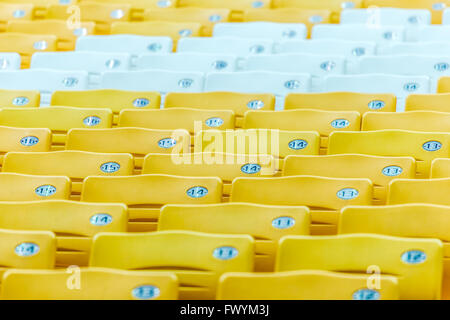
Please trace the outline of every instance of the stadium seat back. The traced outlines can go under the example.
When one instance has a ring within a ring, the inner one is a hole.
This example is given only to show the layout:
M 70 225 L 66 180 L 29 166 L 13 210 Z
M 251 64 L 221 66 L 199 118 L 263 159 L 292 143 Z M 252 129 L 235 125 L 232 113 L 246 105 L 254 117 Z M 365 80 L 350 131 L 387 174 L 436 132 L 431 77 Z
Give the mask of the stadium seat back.
M 450 178 L 441 178 L 439 179 L 397 179 L 391 182 L 389 188 L 387 204 L 393 205 L 397 204 L 416 203 L 426 203 L 442 205 L 450 205 L 450 200 L 447 195 L 450 184 Z
M 364 115 L 362 121 L 361 131 L 370 131 L 394 129 L 430 132 L 446 132 L 450 125 L 450 113 L 431 111 L 412 111 L 401 113 L 387 112 L 369 112 Z
M 449 102 L 450 100 L 450 94 L 443 93 L 441 94 L 420 94 L 416 95 L 414 94 L 408 96 L 406 100 L 405 107 L 405 111 L 429 111 L 446 112 L 450 112 Z
M 432 163 L 431 174 L 430 178 L 450 178 L 450 159 L 434 159 Z

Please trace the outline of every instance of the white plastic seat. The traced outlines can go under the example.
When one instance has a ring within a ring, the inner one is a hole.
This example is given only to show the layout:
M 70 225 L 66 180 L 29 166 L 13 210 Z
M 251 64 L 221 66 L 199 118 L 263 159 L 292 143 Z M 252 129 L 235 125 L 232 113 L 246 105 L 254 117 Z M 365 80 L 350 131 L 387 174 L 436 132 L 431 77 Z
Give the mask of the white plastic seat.
M 265 71 L 246 71 L 248 72 L 222 73 L 212 73 L 207 75 L 205 85 L 205 91 L 227 91 L 249 93 L 270 93 L 275 94 L 277 99 L 276 104 L 276 109 L 281 109 L 284 103 L 284 96 L 290 93 L 307 92 L 311 91 L 311 75 L 303 73 L 285 73 Z
M 20 54 L 16 53 L 0 53 L 0 71 L 5 70 L 19 70 L 21 67 L 21 58 Z
M 426 42 L 413 42 L 395 43 L 379 46 L 377 49 L 377 54 L 380 55 L 428 55 L 433 56 L 448 55 L 450 51 L 450 42 L 438 41 L 428 41 Z
M 363 93 L 389 93 L 397 95 L 397 111 L 404 111 L 404 105 L 406 97 L 410 94 L 430 93 L 430 78 L 426 76 L 407 76 L 380 74 L 366 74 L 362 75 L 331 75 L 324 78 L 324 92 L 343 91 L 347 91 Z
M 230 37 L 253 38 L 266 38 L 276 40 L 286 39 L 297 40 L 306 39 L 308 32 L 307 28 L 304 24 L 286 23 L 260 22 L 247 22 L 243 23 L 219 23 L 214 26 L 213 37 Z
M 357 41 L 373 41 L 377 43 L 384 43 L 405 41 L 405 28 L 398 26 L 379 26 L 357 25 L 348 24 L 344 25 L 332 24 L 321 24 L 313 26 L 311 39 L 335 39 Z
M 274 41 L 269 39 L 254 39 L 246 38 L 224 37 L 189 37 L 187 38 L 182 38 L 178 41 L 177 50 L 179 52 L 188 52 L 211 53 L 231 54 L 243 57 L 260 54 L 271 54 L 273 49 Z
M 41 105 L 47 105 L 50 103 L 51 93 L 56 90 L 60 91 L 75 90 L 85 90 L 89 89 L 88 72 L 84 71 L 64 71 L 44 69 L 26 69 L 28 70 L 6 71 L 0 72 L 0 89 L 13 90 L 38 90 L 41 94 Z
M 154 37 L 134 35 L 109 35 L 105 36 L 84 36 L 77 39 L 76 46 L 76 51 L 116 52 L 128 53 L 136 55 L 138 54 L 153 53 L 162 54 L 172 52 L 173 48 L 173 40 L 169 37 Z
M 136 66 L 138 70 L 147 69 L 159 69 L 176 71 L 209 72 L 223 72 L 228 71 L 230 72 L 238 70 L 238 64 L 237 57 L 232 55 L 218 54 L 186 53 L 177 53 L 175 54 L 167 54 L 163 55 L 147 54 L 139 56 L 137 60 Z
M 442 18 L 442 25 L 449 25 L 450 23 L 450 8 L 448 8 L 444 10 Z
M 366 9 L 349 9 L 341 11 L 340 22 L 342 24 L 362 24 L 385 25 L 395 25 L 411 27 L 415 27 L 419 25 L 427 25 L 431 24 L 431 12 L 427 10 L 417 9 L 382 8 L 368 8 Z
M 412 41 L 416 41 L 420 42 L 425 41 L 445 41 L 449 39 L 450 39 L 450 25 L 431 25 L 427 26 L 423 26 L 417 29 L 415 37 L 413 39 L 409 39 Z

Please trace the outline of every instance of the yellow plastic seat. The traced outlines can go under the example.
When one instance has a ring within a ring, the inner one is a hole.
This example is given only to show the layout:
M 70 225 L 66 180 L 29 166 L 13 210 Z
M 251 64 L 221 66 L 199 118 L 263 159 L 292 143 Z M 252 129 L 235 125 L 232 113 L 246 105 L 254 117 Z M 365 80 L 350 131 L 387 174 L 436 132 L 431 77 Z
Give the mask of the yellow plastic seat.
M 416 178 L 428 178 L 430 174 L 431 161 L 437 158 L 448 157 L 450 148 L 450 134 L 407 131 L 401 130 L 381 130 L 379 131 L 353 132 L 336 132 L 332 133 L 329 139 L 329 143 L 328 154 L 347 154 L 352 153 L 382 156 L 400 157 L 405 156 L 416 158 Z
M 184 177 L 165 175 L 136 175 L 138 176 L 115 177 L 98 177 L 92 176 L 85 179 L 83 185 L 81 201 L 90 202 L 94 202 L 123 203 L 128 205 L 129 223 L 129 231 L 152 231 L 156 230 L 160 212 L 160 207 L 165 204 L 205 204 L 220 203 L 222 195 L 222 183 L 219 178 L 211 177 Z
M 161 174 L 196 177 L 205 177 L 209 176 L 218 177 L 223 181 L 223 191 L 224 201 L 227 200 L 231 192 L 231 184 L 234 179 L 238 177 L 268 177 L 278 175 L 278 163 L 272 156 L 264 155 L 254 156 L 218 153 L 186 153 L 174 159 L 172 155 L 166 154 L 151 154 L 145 157 L 142 174 Z
M 165 99 L 165 103 L 164 108 L 173 108 L 178 107 L 214 110 L 233 110 L 236 116 L 236 127 L 242 127 L 244 114 L 250 110 L 275 110 L 275 96 L 271 94 L 249 94 L 229 92 L 205 92 L 203 93 L 168 93 Z
M 388 276 L 380 276 L 380 290 L 369 289 L 367 284 L 370 283 L 370 276 L 366 275 L 343 274 L 335 272 L 316 270 L 302 270 L 300 271 L 293 271 L 261 274 L 253 273 L 227 273 L 222 276 L 219 281 L 217 299 L 220 300 L 398 300 L 398 281 L 396 277 Z
M 128 271 L 103 268 L 72 268 L 67 270 L 9 270 L 3 277 L 4 282 L 0 297 L 4 300 L 176 300 L 178 296 L 178 285 L 177 277 L 170 273 L 165 274 L 148 271 Z
M 393 237 L 384 235 L 366 234 L 351 234 L 347 235 L 312 237 L 308 236 L 287 236 L 280 240 L 276 263 L 276 271 L 313 270 L 322 270 L 352 274 L 370 274 L 372 278 L 381 275 L 397 276 L 399 285 L 399 299 L 404 300 L 439 300 L 441 296 L 441 288 L 443 268 L 442 262 L 443 256 L 443 243 L 437 239 L 420 239 Z
M 331 22 L 338 23 L 340 19 L 340 12 L 344 9 L 357 8 L 361 8 L 363 0 L 353 0 L 349 1 L 343 0 L 323 0 L 319 1 L 301 0 L 272 0 L 272 8 L 291 8 L 314 9 L 319 10 L 323 9 L 327 10 L 331 10 L 333 13 L 331 17 Z
M 12 32 L 29 34 L 48 35 L 53 35 L 57 37 L 57 41 L 56 46 L 58 51 L 63 51 L 74 50 L 76 41 L 79 36 L 90 34 L 94 34 L 95 24 L 93 23 L 81 23 L 80 26 L 75 29 L 70 29 L 68 26 L 66 21 L 60 20 L 40 20 L 34 21 L 10 21 L 7 26 L 7 32 Z
M 389 188 L 387 204 L 391 205 L 411 203 L 427 203 L 443 205 L 450 205 L 450 199 L 448 195 L 450 188 L 450 178 L 441 178 L 439 179 L 424 179 L 420 180 L 406 179 L 397 179 L 391 182 Z
M 53 35 L 37 35 L 33 34 L 17 33 L 8 32 L 0 34 L 0 52 L 18 52 L 21 56 L 21 68 L 29 68 L 32 54 L 38 52 L 57 51 L 57 37 Z
M 413 94 L 409 95 L 406 99 L 405 106 L 405 111 L 429 111 L 446 112 L 450 112 L 450 93 L 444 93 L 440 94 Z
M 40 107 L 40 91 L 24 90 L 0 90 L 0 106 L 9 108 L 16 107 Z
M 59 176 L 45 176 L 29 175 L 13 173 L 0 173 L 0 201 L 24 201 L 47 200 L 68 200 L 71 192 L 71 185 L 69 177 Z
M 109 109 L 93 108 L 53 107 L 48 108 L 4 108 L 0 110 L 0 125 L 5 126 L 35 128 L 49 128 L 52 132 L 52 150 L 63 150 L 66 140 L 67 132 L 73 128 L 88 128 L 92 129 L 103 128 L 110 128 L 112 125 L 112 113 Z
M 370 112 L 365 114 L 362 120 L 361 131 L 371 131 L 393 129 L 432 132 L 448 132 L 450 127 L 450 113 L 431 111 L 410 111 L 408 112 L 401 112 L 397 113 L 391 112 L 384 113 L 378 112 Z
M 430 204 L 404 204 L 400 205 L 369 207 L 350 206 L 343 209 L 341 213 L 339 225 L 339 233 L 343 234 L 352 233 L 373 233 L 404 237 L 429 238 L 439 239 L 443 242 L 444 258 L 444 269 L 442 295 L 442 299 L 446 300 L 450 300 L 450 235 L 449 230 L 450 220 L 450 207 Z
M 312 10 L 293 8 L 283 8 L 279 9 L 253 9 L 244 11 L 243 18 L 243 22 L 251 22 L 266 21 L 280 23 L 301 23 L 307 25 L 309 36 L 313 26 L 319 23 L 331 23 L 332 12 L 328 10 Z
M 167 205 L 161 208 L 161 214 L 158 226 L 158 231 L 171 230 L 181 230 L 221 234 L 236 234 L 251 235 L 255 241 L 255 272 L 274 272 L 275 256 L 279 239 L 286 235 L 309 235 L 310 223 L 310 216 L 308 207 L 267 206 L 244 203 L 225 203 L 223 204 L 201 205 Z
M 159 109 L 161 102 L 160 92 L 150 92 L 128 91 L 105 89 L 100 89 L 98 90 L 76 91 L 56 91 L 52 94 L 51 101 L 51 105 L 56 106 L 67 106 L 83 108 L 108 108 L 112 110 L 113 114 L 113 124 L 117 124 L 120 111 L 124 109 Z
M 80 151 L 57 151 L 55 152 L 35 152 L 31 153 L 19 152 L 9 152 L 4 159 L 3 172 L 12 172 L 24 174 L 41 175 L 66 176 L 70 178 L 72 183 L 72 197 L 77 200 L 81 192 L 83 179 L 89 176 L 124 176 L 133 174 L 134 166 L 132 155 L 128 154 L 96 153 Z
M 450 93 L 450 77 L 441 77 L 438 82 L 437 93 Z
M 315 235 L 320 234 L 335 234 L 337 230 L 337 226 L 339 211 L 342 207 L 349 205 L 370 205 L 372 201 L 373 188 L 371 180 L 365 179 L 331 178 L 311 176 L 290 176 L 292 177 L 269 178 L 237 178 L 233 181 L 230 202 L 244 202 L 271 205 L 288 206 L 308 206 L 311 210 L 311 234 Z
M 143 22 L 116 22 L 111 25 L 111 34 L 133 34 L 145 36 L 162 36 L 171 37 L 174 42 L 174 51 L 176 48 L 176 43 L 180 38 L 187 37 L 196 37 L 201 36 L 202 25 L 200 23 L 188 22 L 157 21 L 147 21 Z
M 132 8 L 173 8 L 177 7 L 177 4 L 178 0 L 169 0 L 165 1 L 157 0 L 125 0 L 127 1 L 121 0 L 79 0 L 79 2 L 95 2 L 100 3 L 117 4 L 121 4 L 126 3 L 132 6 Z
M 450 6 L 450 0 L 438 0 L 440 1 L 432 0 L 364 0 L 364 7 L 368 8 L 372 6 L 381 7 L 401 8 L 408 9 L 426 9 L 431 11 L 432 21 L 433 24 L 442 24 L 442 15 L 444 8 Z
M 396 112 L 396 99 L 395 95 L 389 94 L 376 94 L 366 93 L 344 92 L 328 92 L 326 93 L 297 93 L 288 95 L 285 100 L 285 110 L 296 109 L 315 109 L 331 111 L 354 111 L 358 112 L 362 115 L 368 111 Z
M 317 131 L 321 137 L 321 154 L 326 154 L 326 150 L 328 146 L 328 136 L 334 131 L 360 131 L 361 127 L 361 118 L 359 113 L 355 112 L 343 111 L 339 112 L 335 111 L 311 110 L 289 110 L 285 111 L 249 111 L 245 113 L 243 129 L 253 129 L 260 128 L 299 131 Z
M 50 129 L 32 129 L 8 127 L 0 126 L 0 167 L 3 163 L 4 157 L 6 153 L 12 151 L 32 152 L 49 151 L 50 149 L 52 136 Z
M 78 17 L 83 22 L 88 22 L 94 26 L 95 34 L 105 35 L 110 33 L 112 24 L 118 21 L 127 21 L 132 20 L 131 6 L 123 2 L 119 4 L 117 3 L 84 2 L 77 4 L 77 10 L 68 10 L 67 6 L 63 5 L 51 5 L 47 11 L 46 19 L 56 19 L 67 21 L 71 21 Z
M 0 281 L 7 270 L 12 268 L 21 269 L 53 269 L 55 264 L 56 242 L 55 236 L 52 232 L 46 231 L 24 231 L 6 230 L 0 229 Z
M 190 151 L 190 134 L 185 130 L 156 130 L 140 128 L 116 128 L 112 129 L 101 129 L 97 130 L 77 129 L 73 129 L 67 134 L 66 150 L 78 150 L 91 152 L 112 153 L 131 153 L 135 159 L 135 167 L 137 172 L 142 168 L 144 155 L 155 153 L 161 153 L 178 155 Z
M 71 265 L 86 266 L 88 262 L 92 239 L 94 235 L 100 232 L 125 232 L 127 229 L 127 207 L 122 204 L 109 204 L 85 203 L 63 200 L 47 200 L 43 201 L 17 202 L 0 202 L 0 229 L 25 230 L 35 231 L 42 230 L 47 230 L 56 234 L 56 244 L 57 248 L 56 257 L 56 265 L 59 267 L 66 267 Z
M 253 272 L 254 241 L 249 235 L 224 235 L 208 234 L 184 231 L 161 231 L 159 232 L 134 234 L 120 233 L 106 233 L 98 234 L 94 239 L 90 262 L 90 266 L 134 270 L 155 270 L 174 272 L 179 280 L 179 299 L 215 299 L 217 283 L 220 276 L 227 272 Z
M 202 36 L 212 36 L 214 25 L 219 22 L 222 23 L 231 21 L 231 10 L 227 9 L 219 9 L 223 6 L 216 8 L 167 8 L 149 9 L 144 12 L 144 21 L 161 21 L 184 22 L 193 22 L 200 23 L 202 26 L 200 34 Z
M 431 170 L 431 174 L 430 178 L 434 179 L 437 178 L 450 178 L 450 159 L 446 158 L 448 159 L 437 159 L 433 160 Z
M 388 190 L 388 186 L 391 181 L 398 178 L 411 179 L 415 178 L 416 172 L 414 158 L 408 157 L 384 157 L 355 154 L 344 154 L 340 155 L 314 156 L 288 156 L 285 160 L 282 172 L 283 176 L 309 175 L 314 176 L 320 176 L 338 178 L 365 178 L 370 179 L 373 183 L 373 196 L 372 203 L 375 205 L 385 204 Z
M 0 31 L 5 33 L 7 25 L 9 21 L 26 20 L 30 20 L 34 19 L 34 7 L 33 3 L 4 3 L 0 2 Z
M 252 129 L 244 130 L 241 129 L 237 130 L 228 130 L 224 131 L 216 130 L 209 130 L 201 131 L 195 136 L 194 149 L 195 152 L 238 154 L 259 155 L 271 155 L 277 158 L 281 158 L 278 163 L 279 167 L 283 166 L 283 158 L 289 155 L 318 155 L 320 148 L 320 137 L 319 133 L 311 131 L 290 131 L 263 129 Z

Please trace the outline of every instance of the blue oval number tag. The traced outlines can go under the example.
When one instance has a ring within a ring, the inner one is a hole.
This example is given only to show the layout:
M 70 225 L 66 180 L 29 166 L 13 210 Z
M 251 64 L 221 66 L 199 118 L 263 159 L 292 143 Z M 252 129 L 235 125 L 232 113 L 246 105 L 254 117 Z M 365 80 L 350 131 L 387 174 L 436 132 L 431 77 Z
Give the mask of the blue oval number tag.
M 134 288 L 132 291 L 132 296 L 137 299 L 142 300 L 147 300 L 154 299 L 160 296 L 160 290 L 158 287 L 150 285 L 144 285 Z
M 176 144 L 178 142 L 174 139 L 170 138 L 166 138 L 158 141 L 158 145 L 160 148 L 167 149 L 173 148 Z
M 281 217 L 277 218 L 272 221 L 272 225 L 274 228 L 281 229 L 286 229 L 290 228 L 295 225 L 295 219 L 294 219 L 290 217 Z
M 368 105 L 369 109 L 372 110 L 379 110 L 385 107 L 385 102 L 380 100 L 372 100 Z
M 23 257 L 29 257 L 35 255 L 39 252 L 40 248 L 39 245 L 38 245 L 34 243 L 29 243 L 25 242 L 20 244 L 15 247 L 15 252 L 18 256 Z
M 404 263 L 409 264 L 418 264 L 422 263 L 426 260 L 427 256 L 425 253 L 425 252 L 418 250 L 411 250 L 402 254 L 401 259 Z
M 442 143 L 441 143 L 437 141 L 430 141 L 423 144 L 423 149 L 426 151 L 431 151 L 431 152 L 440 150 L 442 147 Z
M 138 98 L 133 101 L 133 106 L 140 108 L 148 106 L 150 102 L 148 99 L 144 98 Z
M 338 129 L 342 129 L 347 127 L 351 124 L 350 123 L 348 120 L 344 119 L 336 119 L 331 122 L 331 126 L 334 128 Z
M 215 249 L 213 253 L 213 255 L 216 259 L 223 260 L 229 260 L 234 258 L 238 255 L 238 251 L 236 248 L 227 246 L 223 246 L 225 247 L 220 247 Z
M 120 169 L 120 165 L 118 163 L 114 162 L 108 162 L 101 165 L 100 170 L 105 173 L 112 173 L 116 172 Z
M 351 200 L 356 198 L 357 196 L 358 198 L 359 193 L 356 189 L 352 188 L 346 188 L 339 190 L 337 193 L 337 197 L 343 200 Z
M 87 126 L 91 127 L 96 126 L 99 124 L 100 124 L 101 120 L 99 117 L 95 116 L 87 116 L 83 121 L 83 123 Z
M 361 289 L 353 293 L 353 300 L 379 300 L 380 298 L 380 294 L 378 291 L 371 289 Z
M 224 121 L 224 120 L 218 117 L 213 117 L 206 120 L 205 123 L 208 127 L 219 127 L 223 125 Z
M 112 216 L 108 214 L 95 214 L 90 218 L 90 222 L 92 225 L 99 226 L 104 226 L 110 224 L 112 221 Z
M 258 164 L 246 164 L 241 167 L 241 171 L 246 174 L 255 174 L 260 172 L 261 170 L 261 166 Z
M 14 97 L 12 104 L 13 102 L 13 105 L 19 106 L 23 106 L 28 104 L 29 103 L 29 99 L 26 97 L 16 97 L 15 99 Z
M 26 136 L 28 137 L 23 137 L 20 141 L 20 143 L 24 146 L 32 146 L 36 145 L 39 141 L 39 139 L 37 137 L 33 136 Z
M 401 167 L 397 166 L 386 166 L 382 171 L 383 175 L 390 177 L 399 176 L 401 173 L 402 175 L 403 170 Z
M 293 150 L 300 150 L 304 149 L 308 146 L 308 142 L 304 140 L 298 139 L 296 140 L 292 140 L 294 141 L 289 142 L 288 147 Z
M 54 186 L 50 185 L 43 185 L 41 186 L 40 186 L 35 189 L 35 193 L 39 196 L 46 197 L 50 196 L 56 193 L 56 189 Z
M 207 195 L 209 190 L 204 187 L 198 186 L 195 187 L 193 187 L 187 190 L 187 195 L 192 198 L 201 198 Z

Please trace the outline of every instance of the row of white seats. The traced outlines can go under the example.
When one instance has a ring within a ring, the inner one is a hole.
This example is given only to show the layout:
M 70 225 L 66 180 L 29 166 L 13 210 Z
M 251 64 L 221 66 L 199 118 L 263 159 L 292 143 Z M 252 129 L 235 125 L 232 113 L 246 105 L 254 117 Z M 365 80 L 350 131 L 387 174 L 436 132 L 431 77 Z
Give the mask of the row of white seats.
M 292 93 L 312 92 L 312 75 L 305 73 L 287 73 L 264 71 L 220 72 L 206 74 L 198 72 L 178 72 L 158 70 L 132 71 L 115 71 L 101 73 L 99 85 L 92 86 L 89 80 L 89 73 L 85 71 L 61 71 L 45 69 L 28 69 L 30 70 L 9 71 L 0 72 L 0 89 L 19 90 L 38 90 L 42 93 L 41 100 L 43 105 L 48 105 L 53 91 L 60 90 L 84 90 L 101 88 L 137 91 L 158 91 L 164 94 L 168 92 L 197 92 L 228 91 L 254 93 L 274 93 L 277 97 L 277 109 L 282 109 L 285 95 Z M 323 86 L 319 92 L 343 91 L 374 93 L 394 93 L 398 98 L 398 111 L 403 111 L 404 100 L 409 94 L 426 93 L 433 92 L 430 78 L 426 76 L 405 76 L 381 74 L 364 74 L 362 75 L 330 75 L 323 78 Z

